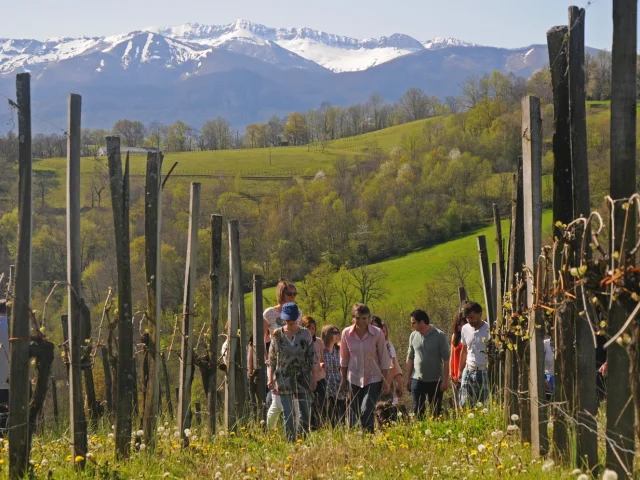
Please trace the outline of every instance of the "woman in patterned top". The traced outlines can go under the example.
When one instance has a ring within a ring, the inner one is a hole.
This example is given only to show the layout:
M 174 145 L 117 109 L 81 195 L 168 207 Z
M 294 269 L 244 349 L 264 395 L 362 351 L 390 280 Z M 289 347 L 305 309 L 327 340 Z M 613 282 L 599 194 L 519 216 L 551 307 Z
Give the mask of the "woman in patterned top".
M 281 317 L 286 323 L 284 327 L 277 328 L 273 333 L 269 351 L 268 363 L 270 367 L 268 377 L 268 387 L 278 393 L 282 404 L 285 423 L 285 433 L 288 440 L 294 442 L 297 436 L 294 414 L 294 404 L 297 399 L 300 416 L 299 428 L 303 434 L 309 432 L 310 422 L 310 411 L 311 393 L 316 387 L 313 373 L 317 366 L 314 342 L 310 331 L 297 325 L 299 310 L 296 304 L 291 302 L 282 306 Z
M 340 339 L 340 331 L 332 325 L 327 325 L 322 329 L 321 338 L 324 344 L 323 357 L 321 360 L 321 366 L 325 372 L 327 384 L 326 389 L 326 401 L 325 403 L 326 415 L 334 428 L 340 423 L 344 421 L 346 409 L 345 394 L 340 389 L 341 376 L 340 369 L 340 349 L 338 342 Z

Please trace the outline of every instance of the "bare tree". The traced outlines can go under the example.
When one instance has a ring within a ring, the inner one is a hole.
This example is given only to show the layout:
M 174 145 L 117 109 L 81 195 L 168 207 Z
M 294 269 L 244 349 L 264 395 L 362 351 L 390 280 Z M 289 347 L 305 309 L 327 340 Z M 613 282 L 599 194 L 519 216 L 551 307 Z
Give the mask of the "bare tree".
M 93 171 L 91 181 L 92 207 L 94 209 L 94 195 L 97 199 L 98 207 L 101 207 L 101 197 L 102 193 L 109 185 L 109 176 L 107 164 L 101 158 L 94 154 Z
M 424 91 L 419 88 L 409 88 L 402 96 L 398 102 L 398 107 L 401 114 L 405 121 L 409 122 L 421 119 L 427 117 L 428 113 L 427 97 Z
M 448 108 L 450 112 L 450 113 L 455 114 L 459 113 L 461 111 L 462 107 L 460 99 L 454 96 L 447 96 L 445 99 L 445 103 Z
M 45 198 L 51 191 L 53 189 L 57 188 L 60 184 L 57 172 L 53 170 L 33 170 L 34 177 L 33 180 L 35 190 L 39 193 L 41 200 L 41 208 L 44 209 L 45 205 Z
M 343 266 L 336 275 L 335 285 L 336 287 L 338 307 L 342 316 L 344 323 L 347 323 L 352 305 L 355 301 L 356 293 L 350 281 L 350 274 L 347 268 Z
M 381 300 L 389 293 L 384 285 L 384 281 L 388 276 L 383 270 L 376 266 L 361 266 L 350 270 L 348 279 L 351 285 L 354 289 L 356 293 L 358 301 L 368 305 L 369 303 Z
M 480 82 L 477 76 L 473 75 L 463 82 L 461 86 L 462 94 L 462 98 L 461 98 L 463 106 L 467 108 L 472 108 L 478 103 L 479 103 L 483 96 L 481 91 Z

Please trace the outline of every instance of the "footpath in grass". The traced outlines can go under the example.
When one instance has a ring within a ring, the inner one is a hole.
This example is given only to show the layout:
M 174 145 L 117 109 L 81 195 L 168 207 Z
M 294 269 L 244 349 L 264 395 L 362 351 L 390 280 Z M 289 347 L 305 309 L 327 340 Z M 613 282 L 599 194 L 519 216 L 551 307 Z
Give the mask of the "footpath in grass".
M 495 405 L 491 410 L 480 407 L 448 415 L 444 418 L 416 421 L 411 417 L 371 435 L 364 434 L 357 429 L 323 429 L 292 445 L 286 442 L 281 428 L 265 433 L 260 425 L 253 423 L 229 434 L 221 432 L 210 442 L 203 428 L 195 427 L 189 431 L 191 443 L 188 449 L 180 449 L 178 432 L 173 423 L 160 420 L 157 432 L 158 444 L 155 451 L 143 444 L 136 433 L 131 441 L 136 444 L 130 462 L 115 461 L 113 433 L 109 425 L 103 424 L 98 431 L 90 435 L 86 470 L 82 474 L 75 469 L 74 462 L 81 460 L 71 456 L 67 439 L 50 434 L 34 437 L 31 458 L 32 479 L 52 479 L 84 478 L 197 479 L 205 478 L 226 479 L 334 478 L 338 479 L 375 478 L 421 478 L 484 479 L 492 477 L 534 479 L 541 478 L 567 478 L 569 472 L 542 460 L 532 460 L 529 445 L 521 443 L 518 420 L 511 421 L 511 426 L 504 426 L 501 410 Z M 8 478 L 8 453 L 5 447 L 0 450 L 0 478 Z

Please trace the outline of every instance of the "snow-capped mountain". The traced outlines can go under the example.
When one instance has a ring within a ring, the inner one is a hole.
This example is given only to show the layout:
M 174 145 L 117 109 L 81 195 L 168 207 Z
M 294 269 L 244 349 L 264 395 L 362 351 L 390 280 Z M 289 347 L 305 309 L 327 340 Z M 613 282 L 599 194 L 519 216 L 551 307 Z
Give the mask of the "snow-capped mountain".
M 224 117 L 237 127 L 295 111 L 316 108 L 325 101 L 338 106 L 365 102 L 374 91 L 390 102 L 396 102 L 409 87 L 420 87 L 429 95 L 441 97 L 460 94 L 460 85 L 471 75 L 481 76 L 494 70 L 526 77 L 549 61 L 546 45 L 536 45 L 515 49 L 480 46 L 452 38 L 435 38 L 424 42 L 402 34 L 361 40 L 305 28 L 275 28 L 240 20 L 231 24 L 220 26 L 191 23 L 179 26 L 149 27 L 139 31 L 104 37 L 51 39 L 44 41 L 25 39 L 0 39 L 0 92 L 12 97 L 15 73 L 26 71 L 32 72 L 33 96 L 39 118 L 64 125 L 66 114 L 65 98 L 69 91 L 83 95 L 83 125 L 89 127 L 108 127 L 121 118 L 172 123 L 178 118 L 197 127 L 210 118 Z M 49 123 L 41 122 L 34 128 L 44 131 Z

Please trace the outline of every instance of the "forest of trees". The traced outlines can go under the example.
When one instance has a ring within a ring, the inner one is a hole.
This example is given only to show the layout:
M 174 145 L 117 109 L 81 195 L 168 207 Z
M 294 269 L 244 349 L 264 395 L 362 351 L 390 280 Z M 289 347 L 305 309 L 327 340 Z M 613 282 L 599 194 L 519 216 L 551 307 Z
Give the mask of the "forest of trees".
M 491 205 L 496 202 L 504 213 L 509 209 L 511 177 L 521 150 L 520 125 L 520 98 L 528 93 L 539 96 L 543 101 L 544 162 L 545 174 L 553 171 L 550 144 L 553 117 L 548 72 L 540 71 L 527 80 L 497 72 L 465 81 L 460 98 L 447 98 L 444 104 L 412 88 L 394 107 L 374 97 L 367 104 L 343 109 L 327 105 L 306 114 L 295 112 L 286 119 L 272 118 L 268 123 L 248 127 L 242 142 L 255 146 L 270 144 L 283 134 L 296 144 L 355 133 L 428 116 L 435 117 L 387 152 L 372 146 L 354 161 L 338 157 L 327 172 L 318 172 L 314 180 L 293 179 L 283 183 L 267 197 L 255 198 L 245 194 L 235 179 L 213 179 L 204 183 L 200 238 L 203 244 L 208 243 L 207 218 L 214 213 L 240 220 L 245 280 L 253 273 L 263 274 L 268 285 L 282 278 L 301 280 L 321 266 L 309 279 L 308 288 L 325 283 L 312 280 L 345 267 L 356 267 L 447 240 L 477 227 L 491 218 Z M 90 187 L 83 192 L 92 199 L 82 218 L 83 285 L 89 301 L 95 305 L 115 281 L 113 220 L 100 201 L 110 194 L 105 158 L 95 157 Z M 163 304 L 173 310 L 182 303 L 188 210 L 188 184 L 171 178 L 163 196 Z M 34 220 L 33 257 L 34 283 L 49 282 L 66 278 L 66 243 L 63 218 L 46 210 L 48 185 L 57 180 L 46 177 L 34 179 L 36 215 Z M 185 148 L 228 148 L 235 143 L 228 123 L 220 118 L 206 123 L 197 134 L 181 121 L 169 127 L 154 125 L 148 128 L 126 121 L 117 122 L 115 131 L 132 143 Z M 0 271 L 4 271 L 15 252 L 17 213 L 15 207 L 17 142 L 13 133 L 0 138 L 0 190 L 4 206 L 0 216 Z M 592 196 L 596 200 L 608 187 L 609 116 L 605 114 L 588 117 Z M 132 270 L 134 277 L 134 299 L 144 299 L 144 229 L 142 185 L 134 185 L 131 196 Z M 107 131 L 85 131 L 82 148 L 88 151 L 100 143 Z M 199 265 L 208 265 L 208 248 L 200 251 Z M 208 276 L 202 270 L 201 287 L 204 295 Z M 549 200 L 552 187 L 548 181 L 543 188 Z

